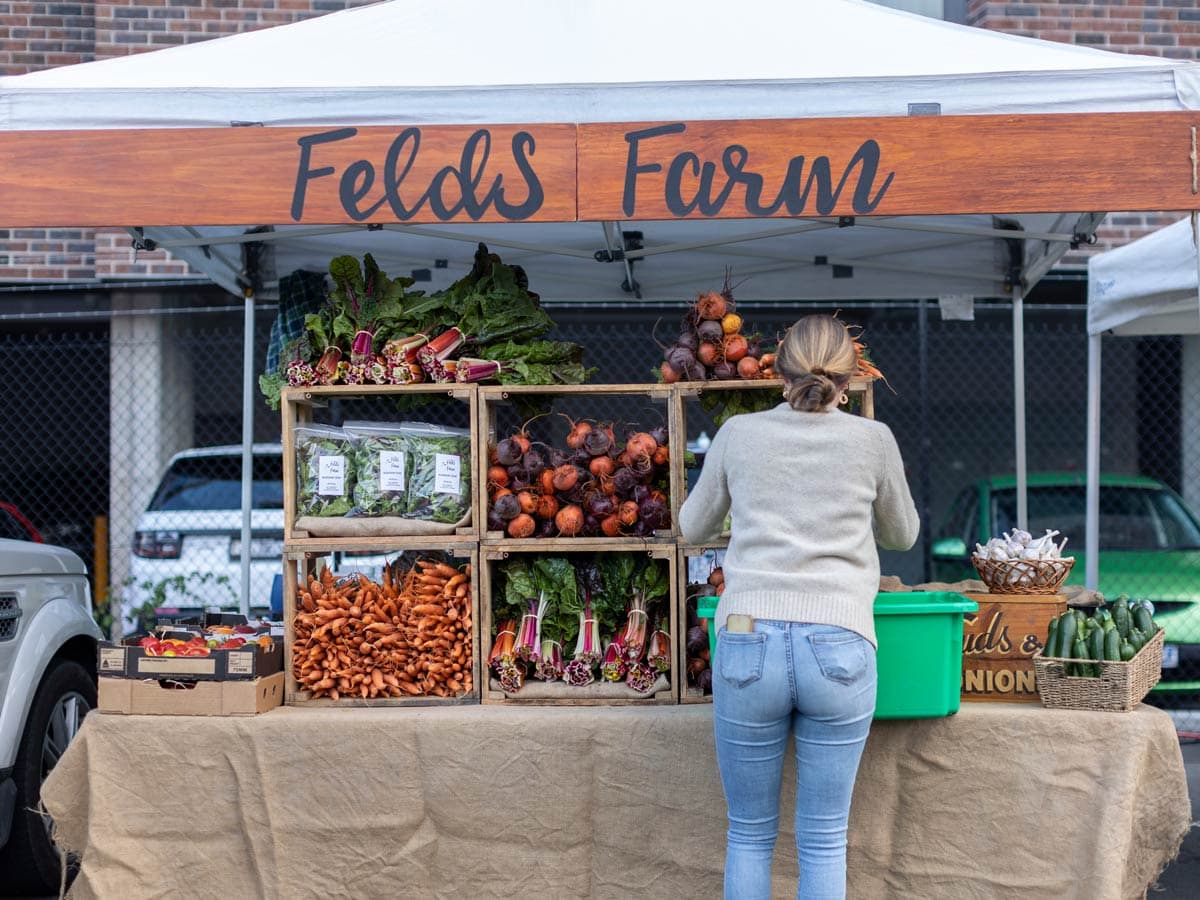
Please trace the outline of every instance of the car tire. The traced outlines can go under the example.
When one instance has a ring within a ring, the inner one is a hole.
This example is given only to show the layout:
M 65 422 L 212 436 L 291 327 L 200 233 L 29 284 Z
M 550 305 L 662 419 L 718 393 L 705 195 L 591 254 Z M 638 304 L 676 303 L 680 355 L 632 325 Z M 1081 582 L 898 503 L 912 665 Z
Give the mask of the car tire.
M 83 666 L 71 660 L 57 659 L 52 661 L 35 695 L 17 754 L 13 776 L 16 787 L 16 803 L 9 840 L 0 853 L 0 871 L 5 873 L 0 893 L 8 896 L 58 894 L 62 876 L 60 852 L 51 839 L 46 819 L 38 813 L 42 781 L 74 735 L 86 714 L 96 707 L 96 682 Z M 68 885 L 78 869 L 78 860 L 73 857 L 68 861 Z M 55 749 L 45 753 L 47 742 Z

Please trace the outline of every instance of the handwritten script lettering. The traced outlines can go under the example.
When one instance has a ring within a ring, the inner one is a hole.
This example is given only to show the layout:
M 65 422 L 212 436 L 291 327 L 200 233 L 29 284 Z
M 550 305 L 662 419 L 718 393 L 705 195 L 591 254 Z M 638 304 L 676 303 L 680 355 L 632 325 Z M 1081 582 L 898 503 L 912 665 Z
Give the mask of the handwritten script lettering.
M 810 196 L 815 193 L 815 212 L 821 216 L 833 213 L 853 174 L 855 178 L 850 206 L 856 214 L 867 215 L 877 208 L 896 175 L 890 171 L 876 189 L 881 159 L 879 143 L 865 139 L 845 165 L 835 185 L 830 157 L 821 155 L 808 160 L 805 155 L 794 155 L 783 173 L 774 173 L 781 184 L 773 198 L 765 195 L 769 178 L 751 168 L 751 151 L 737 143 L 727 145 L 721 153 L 719 163 L 686 149 L 671 156 L 656 151 L 656 139 L 684 134 L 688 127 L 683 123 L 669 123 L 625 133 L 627 147 L 623 199 L 624 215 L 631 217 L 637 215 L 639 191 L 648 183 L 661 192 L 662 201 L 673 216 L 684 217 L 695 214 L 707 217 L 719 216 L 736 191 L 745 215 L 752 217 L 773 216 L 782 210 L 795 217 L 807 212 Z
M 392 142 L 381 165 L 369 159 L 358 159 L 340 168 L 325 161 L 324 157 L 344 158 L 344 144 L 358 134 L 357 128 L 343 128 L 303 136 L 296 141 L 300 150 L 290 213 L 294 221 L 303 221 L 308 193 L 324 185 L 323 179 L 336 179 L 338 201 L 345 214 L 354 221 L 366 221 L 387 205 L 396 221 L 410 221 L 426 211 L 441 222 L 464 218 L 478 220 L 491 210 L 508 221 L 521 221 L 535 215 L 544 203 L 544 190 L 532 163 L 536 143 L 530 132 L 518 131 L 511 138 L 511 151 L 524 200 L 510 203 L 504 172 L 488 173 L 492 154 L 492 134 L 486 127 L 475 130 L 463 143 L 458 163 L 441 167 L 423 182 L 409 184 L 421 155 L 422 130 L 416 126 L 402 129 Z

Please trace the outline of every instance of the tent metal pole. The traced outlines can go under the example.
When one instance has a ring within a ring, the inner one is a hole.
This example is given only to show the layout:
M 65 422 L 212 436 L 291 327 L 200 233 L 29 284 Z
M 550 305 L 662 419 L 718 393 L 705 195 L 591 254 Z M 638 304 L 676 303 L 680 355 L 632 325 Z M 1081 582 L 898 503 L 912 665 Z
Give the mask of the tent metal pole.
M 1027 495 L 1026 420 L 1024 326 L 1022 288 L 1016 283 L 1012 290 L 1014 390 L 1015 432 L 1015 460 L 1017 515 L 1017 527 L 1026 531 L 1028 520 Z
M 1089 334 L 1088 341 L 1086 481 L 1085 532 L 1085 587 L 1090 590 L 1097 590 L 1098 575 L 1100 456 L 1101 334 Z
M 239 593 L 239 611 L 249 617 L 251 560 L 251 516 L 253 496 L 253 440 L 254 430 L 253 411 L 254 389 L 254 350 L 255 312 L 254 291 L 246 289 L 244 299 L 244 329 L 242 423 L 243 436 L 242 442 L 241 501 L 242 510 L 240 570 L 241 578 L 241 589 Z

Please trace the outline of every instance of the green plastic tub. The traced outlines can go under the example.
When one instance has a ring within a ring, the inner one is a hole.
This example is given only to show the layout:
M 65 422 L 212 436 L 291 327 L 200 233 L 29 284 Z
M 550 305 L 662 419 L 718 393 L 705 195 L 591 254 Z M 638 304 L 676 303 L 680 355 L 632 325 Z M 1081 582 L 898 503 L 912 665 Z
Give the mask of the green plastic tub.
M 710 647 L 710 669 L 715 658 L 717 635 L 714 621 L 719 600 L 719 596 L 704 596 L 697 599 L 697 614 L 699 618 L 707 620 L 708 628 L 708 636 Z
M 878 683 L 875 719 L 943 718 L 959 710 L 964 614 L 978 611 L 978 604 L 958 593 L 946 592 L 878 593 L 874 605 L 874 617 L 878 646 L 877 661 Z
M 877 661 L 878 681 L 875 719 L 901 719 L 945 717 L 959 710 L 962 662 L 963 614 L 978 611 L 978 604 L 958 593 L 945 592 L 878 593 L 874 603 L 874 619 L 878 645 Z M 708 596 L 697 599 L 697 616 L 707 620 L 711 658 L 715 660 L 717 629 L 712 625 L 720 597 Z

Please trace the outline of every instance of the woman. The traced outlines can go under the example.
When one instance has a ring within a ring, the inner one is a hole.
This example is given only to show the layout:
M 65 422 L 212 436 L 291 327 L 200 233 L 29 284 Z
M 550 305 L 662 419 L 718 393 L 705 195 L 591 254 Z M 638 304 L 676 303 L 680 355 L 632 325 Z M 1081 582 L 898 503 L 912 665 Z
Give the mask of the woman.
M 770 897 L 770 864 L 777 832 L 784 751 L 790 731 L 796 740 L 797 782 L 795 833 L 800 869 L 799 899 L 845 897 L 847 824 L 854 779 L 875 707 L 876 681 L 873 605 L 880 574 L 876 545 L 905 551 L 916 541 L 919 523 L 894 437 L 885 424 L 839 411 L 858 360 L 846 326 L 831 316 L 813 314 L 794 323 L 779 347 L 775 367 L 785 382 L 783 403 L 768 411 L 734 417 L 720 428 L 706 455 L 699 481 L 679 512 L 683 538 L 695 544 L 713 539 L 731 514 L 731 537 L 723 565 L 725 585 L 713 627 L 719 627 L 713 684 L 715 744 L 729 816 L 724 886 L 726 900 L 753 900 Z M 752 632 L 723 627 L 732 614 L 736 626 L 752 625 Z

